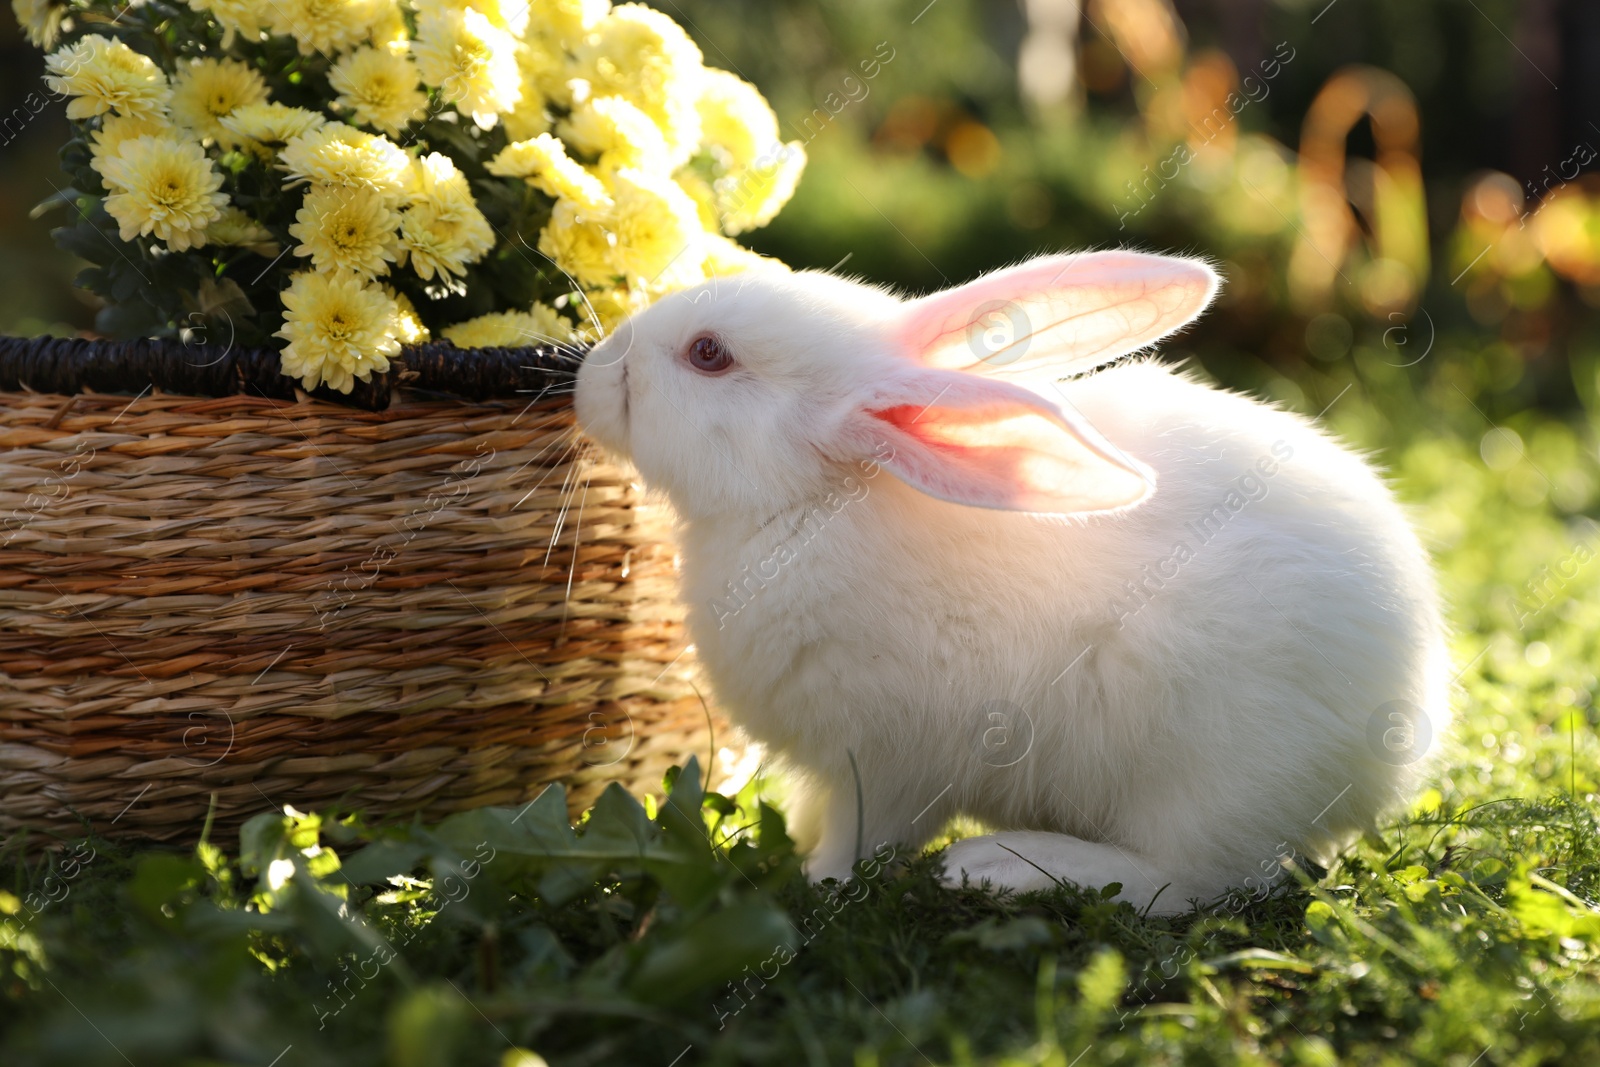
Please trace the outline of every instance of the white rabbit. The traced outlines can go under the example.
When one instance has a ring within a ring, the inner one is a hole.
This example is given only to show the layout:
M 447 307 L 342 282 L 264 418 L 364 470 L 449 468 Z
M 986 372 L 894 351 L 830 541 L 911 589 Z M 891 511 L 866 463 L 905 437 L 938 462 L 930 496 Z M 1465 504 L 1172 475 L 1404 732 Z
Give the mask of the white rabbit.
M 970 815 L 1001 831 L 955 843 L 945 857 L 946 877 L 1026 891 L 1064 880 L 1092 887 L 1121 883 L 1120 898 L 1162 914 L 1269 880 L 1292 851 L 1325 860 L 1408 793 L 1422 756 L 1448 725 L 1449 666 L 1428 559 L 1391 494 L 1369 465 L 1302 417 L 1210 386 L 1147 358 L 1084 374 L 1184 327 L 1211 302 L 1219 279 L 1204 262 L 1119 251 L 1043 257 L 913 301 L 834 276 L 763 268 L 673 294 L 635 316 L 591 352 L 577 379 L 579 425 L 666 494 L 679 518 L 690 631 L 720 706 L 799 774 L 805 806 L 797 827 L 812 878 L 849 877 L 855 862 L 885 842 L 926 843 L 954 813 Z

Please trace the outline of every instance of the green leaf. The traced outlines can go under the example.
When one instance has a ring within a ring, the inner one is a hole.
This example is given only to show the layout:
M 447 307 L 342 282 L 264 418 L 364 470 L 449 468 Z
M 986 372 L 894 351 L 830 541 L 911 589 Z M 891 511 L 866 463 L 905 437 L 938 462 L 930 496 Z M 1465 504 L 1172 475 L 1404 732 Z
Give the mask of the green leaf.
M 395 1067 L 431 1067 L 460 1062 L 460 1049 L 466 1038 L 470 1019 L 477 1014 L 461 993 L 447 985 L 432 985 L 412 991 L 390 1013 L 388 1029 L 388 1063 Z
M 344 953 L 355 952 L 364 960 L 370 959 L 384 965 L 391 963 L 403 979 L 410 980 L 410 973 L 403 960 L 397 959 L 395 949 L 357 913 L 350 911 L 340 896 L 326 890 L 307 869 L 302 859 L 297 856 L 291 862 L 294 866 L 294 872 L 275 894 L 273 900 L 273 913 L 291 919 L 296 939 L 312 958 L 324 964 L 330 963 Z
M 354 854 L 342 866 L 344 877 L 357 884 L 371 884 L 384 882 L 392 876 L 406 874 L 415 870 L 428 852 L 428 847 L 420 842 L 397 840 L 380 840 L 369 845 Z
M 113 276 L 107 268 L 99 266 L 91 266 L 85 268 L 74 277 L 74 285 L 80 288 L 87 289 L 99 295 L 109 295 L 113 281 Z
M 1510 911 L 1532 935 L 1589 940 L 1600 938 L 1600 911 L 1591 907 L 1562 887 L 1536 874 L 1529 874 L 1526 881 L 1518 880 L 1509 884 Z
M 96 314 L 95 327 L 99 333 L 118 339 L 130 339 L 152 335 L 165 327 L 166 321 L 159 311 L 142 302 L 133 302 L 125 304 L 109 304 Z
M 792 958 L 797 935 L 787 916 L 773 905 L 748 900 L 704 916 L 675 931 L 673 938 L 654 945 L 636 968 L 626 984 L 629 991 L 643 1002 L 662 1004 L 681 1000 L 737 976 L 747 967 L 755 969 L 764 980 Z
M 253 316 L 256 310 L 242 288 L 231 278 L 218 279 L 208 276 L 200 281 L 194 300 L 197 311 L 208 320 L 225 319 L 229 321 Z
M 660 836 L 660 829 L 649 820 L 642 805 L 618 783 L 613 782 L 604 790 L 591 811 L 582 839 L 587 848 L 602 851 L 619 858 L 634 852 L 642 864 Z
M 1342 932 L 1334 908 L 1325 901 L 1318 900 L 1310 903 L 1306 908 L 1305 920 L 1313 936 L 1324 943 L 1331 943 L 1339 939 Z
M 1027 948 L 1034 945 L 1049 944 L 1054 938 L 1054 927 L 1036 916 L 1024 916 L 1009 920 L 1002 920 L 998 917 L 990 917 L 974 926 L 952 933 L 945 939 L 947 943 L 971 943 L 990 951 L 1007 951 Z
M 280 812 L 274 811 L 259 814 L 248 819 L 240 829 L 240 865 L 245 874 L 265 869 L 272 860 L 280 856 L 288 829 L 284 815 Z
M 1295 957 L 1265 949 L 1257 948 L 1243 950 L 1203 961 L 1206 966 L 1218 970 L 1230 967 L 1237 967 L 1249 969 L 1288 970 L 1303 973 L 1316 973 L 1318 969 L 1315 965 Z
M 69 185 L 65 188 L 57 190 L 33 207 L 29 212 L 29 219 L 38 219 L 51 210 L 64 205 L 72 205 L 79 196 L 85 195 Z
M 203 881 L 206 873 L 201 863 L 192 856 L 164 853 L 154 853 L 140 857 L 135 875 L 128 887 L 128 895 L 145 913 L 153 918 L 170 917 L 171 907 Z
M 118 250 L 106 233 L 88 221 L 79 220 L 75 225 L 59 227 L 51 232 L 58 247 L 80 258 L 99 265 L 108 265 L 119 260 Z
M 1121 955 L 1113 948 L 1101 948 L 1094 956 L 1079 975 L 1078 990 L 1082 1010 L 1092 1016 L 1105 1014 L 1119 1002 L 1126 984 L 1126 969 Z
M 112 278 L 111 297 L 120 302 L 132 302 L 143 293 L 148 293 L 147 284 L 136 266 L 128 263 L 119 262 L 111 264 Z M 152 307 L 157 306 L 154 301 L 147 301 Z

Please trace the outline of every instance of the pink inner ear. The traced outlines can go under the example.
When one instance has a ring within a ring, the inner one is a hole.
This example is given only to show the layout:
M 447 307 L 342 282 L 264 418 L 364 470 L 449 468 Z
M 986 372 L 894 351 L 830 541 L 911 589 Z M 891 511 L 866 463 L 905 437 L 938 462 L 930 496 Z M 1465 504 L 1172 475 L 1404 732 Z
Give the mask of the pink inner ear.
M 866 412 L 894 451 L 883 463 L 896 476 L 933 497 L 972 506 L 1039 513 L 1070 514 L 1110 509 L 1135 503 L 1147 495 L 1151 483 L 1142 470 L 1109 461 L 1099 449 L 1088 447 L 1087 435 L 1073 432 L 1034 408 L 998 398 L 971 406 L 900 404 Z
M 1089 369 L 1146 346 L 1184 326 L 1202 312 L 1216 291 L 1218 276 L 1203 262 L 1134 252 L 1112 251 L 1042 257 L 986 275 L 969 283 L 906 303 L 896 330 L 903 352 L 927 367 L 978 371 L 987 375 L 1047 372 L 1059 377 Z

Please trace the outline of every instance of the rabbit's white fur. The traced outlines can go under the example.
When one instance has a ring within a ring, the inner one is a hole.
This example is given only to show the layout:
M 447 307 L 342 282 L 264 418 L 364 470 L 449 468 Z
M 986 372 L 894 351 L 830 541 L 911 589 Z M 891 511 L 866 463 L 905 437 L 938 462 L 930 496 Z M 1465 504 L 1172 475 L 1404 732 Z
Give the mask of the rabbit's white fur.
M 958 812 L 1004 831 L 959 842 L 946 855 L 947 876 L 1025 890 L 1064 880 L 1092 886 L 1121 882 L 1120 898 L 1167 913 L 1273 877 L 1290 850 L 1324 860 L 1406 795 L 1419 764 L 1374 742 L 1408 723 L 1395 709 L 1422 708 L 1413 745 L 1439 738 L 1448 723 L 1449 668 L 1428 560 L 1391 493 L 1367 463 L 1302 417 L 1214 387 L 1146 358 L 1064 382 L 1063 395 L 1110 442 L 1154 473 L 1155 491 L 1139 504 L 1066 517 L 973 507 L 932 498 L 839 442 L 842 413 L 909 362 L 888 335 L 905 305 L 886 292 L 828 275 L 759 270 L 670 296 L 632 319 L 590 354 L 576 388 L 579 423 L 665 493 L 679 516 L 690 631 L 720 707 L 798 772 L 804 796 L 797 828 L 813 878 L 843 877 L 881 842 L 924 843 Z M 683 361 L 685 346 L 710 332 L 739 360 L 736 373 L 707 378 Z

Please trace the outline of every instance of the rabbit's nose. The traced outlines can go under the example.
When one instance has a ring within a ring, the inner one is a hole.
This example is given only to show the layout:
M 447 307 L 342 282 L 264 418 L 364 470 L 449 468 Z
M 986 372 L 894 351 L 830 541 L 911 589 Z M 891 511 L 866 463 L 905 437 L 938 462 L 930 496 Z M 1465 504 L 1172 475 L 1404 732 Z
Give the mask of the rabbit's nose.
M 588 351 L 584 359 L 586 365 L 608 365 L 622 362 L 633 348 L 634 342 L 634 331 L 632 319 L 623 322 L 610 334 Z
M 589 359 L 580 367 L 574 395 L 575 416 L 580 429 L 606 448 L 624 455 L 630 454 L 630 401 L 627 375 L 628 361 L 624 359 L 613 362 Z M 597 354 L 604 345 L 595 348 Z

